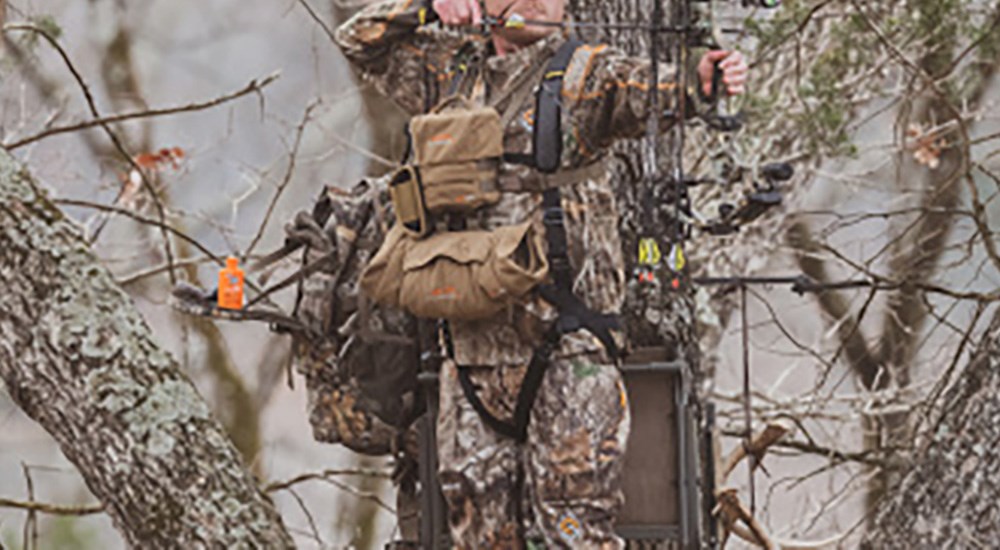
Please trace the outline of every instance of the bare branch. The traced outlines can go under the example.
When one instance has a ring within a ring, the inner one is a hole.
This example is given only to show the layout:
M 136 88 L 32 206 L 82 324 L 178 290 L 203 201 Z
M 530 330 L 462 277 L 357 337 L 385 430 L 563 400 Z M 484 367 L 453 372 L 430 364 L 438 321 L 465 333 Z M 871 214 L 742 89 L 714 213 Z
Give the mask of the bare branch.
M 225 265 L 224 259 L 216 255 L 205 246 L 191 236 L 160 220 L 149 218 L 125 208 L 88 201 L 72 199 L 53 199 L 54 204 L 87 208 L 126 216 L 140 223 L 159 228 L 165 232 L 171 233 L 192 245 L 220 266 Z
M 107 123 L 98 124 L 104 131 L 114 146 L 122 156 L 140 176 L 144 188 L 150 196 L 156 208 L 159 219 L 159 224 L 164 241 L 164 251 L 166 262 L 170 265 L 169 274 L 172 283 L 176 283 L 177 279 L 173 263 L 173 254 L 171 245 L 166 228 L 166 213 L 165 208 L 156 191 L 145 172 L 136 162 L 117 135 Z M 67 52 L 51 34 L 36 25 L 19 23 L 3 25 L 4 30 L 11 30 L 31 32 L 42 36 L 51 47 L 56 50 L 62 60 L 83 92 L 85 100 L 92 115 L 96 119 L 102 119 L 89 87 L 71 60 Z
M 0 497 L 0 508 L 13 508 L 33 512 L 43 513 L 51 515 L 74 516 L 83 516 L 101 513 L 104 511 L 104 506 L 100 504 L 73 506 L 67 506 L 31 501 L 19 501 Z
M 293 145 L 289 155 L 288 165 L 283 178 L 278 186 L 255 235 L 243 255 L 244 263 L 250 256 L 263 236 L 279 200 L 292 179 L 296 165 L 302 138 L 311 116 L 312 111 L 318 106 L 318 102 L 314 102 L 306 108 L 301 121 L 297 128 Z
M 279 78 L 280 73 L 275 73 L 260 79 L 254 79 L 243 88 L 233 92 L 207 101 L 192 103 L 186 105 L 139 111 L 106 116 L 68 125 L 50 128 L 33 135 L 0 145 L 10 151 L 55 135 L 74 132 L 101 126 L 133 120 L 159 117 L 205 110 L 219 106 L 249 94 L 259 92 Z
M 320 26 L 331 42 L 336 43 L 335 35 L 333 31 L 315 11 L 307 1 L 308 0 L 299 0 L 299 2 L 304 8 L 312 19 Z
M 10 508 L 52 515 L 73 516 L 83 516 L 104 513 L 104 506 L 100 504 L 94 504 L 71 506 L 39 502 L 33 500 L 23 501 L 0 497 L 0 508 Z M 317 480 L 327 481 L 336 476 L 354 476 L 371 477 L 387 479 L 392 478 L 387 472 L 369 469 L 331 469 L 320 472 L 306 473 L 287 480 L 270 483 L 264 487 L 264 491 L 270 493 L 286 490 L 290 490 L 294 486 L 305 482 Z

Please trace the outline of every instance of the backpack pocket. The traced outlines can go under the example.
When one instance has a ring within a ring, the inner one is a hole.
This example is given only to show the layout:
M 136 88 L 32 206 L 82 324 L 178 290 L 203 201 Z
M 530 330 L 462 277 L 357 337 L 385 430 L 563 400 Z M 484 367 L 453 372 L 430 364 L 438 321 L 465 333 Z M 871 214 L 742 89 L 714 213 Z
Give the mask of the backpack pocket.
M 439 233 L 419 240 L 403 237 L 391 251 L 381 249 L 362 277 L 363 290 L 379 303 L 400 307 L 418 317 L 437 319 L 474 320 L 486 318 L 496 314 L 525 296 L 548 277 L 548 263 L 544 255 L 540 238 L 531 229 L 530 222 L 518 225 L 502 227 L 492 231 L 467 231 Z
M 413 154 L 412 165 L 405 166 L 397 172 L 391 185 L 392 197 L 398 220 L 415 236 L 426 236 L 430 231 L 427 220 L 433 215 L 449 213 L 468 214 L 484 206 L 497 203 L 500 199 L 497 183 L 500 161 L 503 155 L 503 132 L 500 115 L 492 107 L 476 106 L 461 96 L 452 96 L 430 113 L 413 117 L 408 125 Z

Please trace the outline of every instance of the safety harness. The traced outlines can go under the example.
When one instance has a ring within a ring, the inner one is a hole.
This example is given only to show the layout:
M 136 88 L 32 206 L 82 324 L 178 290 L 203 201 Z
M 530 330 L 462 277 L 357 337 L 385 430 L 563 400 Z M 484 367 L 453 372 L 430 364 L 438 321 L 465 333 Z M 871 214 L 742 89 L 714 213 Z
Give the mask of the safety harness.
M 470 375 L 471 367 L 458 365 L 458 377 L 464 394 L 484 423 L 497 432 L 520 442 L 526 441 L 530 413 L 543 381 L 545 372 L 564 335 L 583 329 L 588 331 L 602 343 L 611 357 L 617 358 L 620 352 L 610 331 L 620 328 L 616 316 L 598 313 L 589 308 L 573 292 L 573 273 L 568 254 L 568 242 L 559 186 L 558 172 L 562 155 L 561 105 L 560 98 L 565 72 L 575 52 L 583 43 L 578 40 L 569 38 L 549 61 L 536 95 L 536 112 L 531 155 L 504 155 L 504 161 L 530 166 L 553 181 L 542 191 L 542 207 L 551 283 L 539 286 L 537 290 L 542 298 L 556 307 L 558 316 L 544 336 L 541 344 L 534 350 L 518 395 L 512 421 L 501 420 L 491 413 L 480 398 Z M 445 340 L 449 356 L 454 359 L 454 350 L 446 329 Z

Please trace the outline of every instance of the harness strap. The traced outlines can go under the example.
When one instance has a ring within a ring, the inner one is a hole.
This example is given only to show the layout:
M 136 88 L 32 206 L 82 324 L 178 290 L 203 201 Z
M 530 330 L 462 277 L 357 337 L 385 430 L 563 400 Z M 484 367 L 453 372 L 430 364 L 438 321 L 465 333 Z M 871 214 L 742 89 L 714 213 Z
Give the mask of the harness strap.
M 459 381 L 464 395 L 485 424 L 498 433 L 521 443 L 527 440 L 527 429 L 530 419 L 530 414 L 542 384 L 552 353 L 558 345 L 562 335 L 555 324 L 546 334 L 541 345 L 533 353 L 522 381 L 511 421 L 504 421 L 495 416 L 485 405 L 479 396 L 476 386 L 471 380 L 470 371 L 476 367 L 461 366 L 457 368 Z
M 535 168 L 546 174 L 556 173 L 560 165 L 562 148 L 561 117 L 561 103 L 560 98 L 565 71 L 577 49 L 584 44 L 579 40 L 572 37 L 562 45 L 548 64 L 536 97 L 535 121 L 532 146 L 533 146 Z
M 541 297 L 556 306 L 559 313 L 556 323 L 556 331 L 561 335 L 585 328 L 601 341 L 608 353 L 615 357 L 619 356 L 617 346 L 610 331 L 619 327 L 615 316 L 597 313 L 589 308 L 573 292 L 573 271 L 568 255 L 568 243 L 559 187 L 555 185 L 544 190 L 542 205 L 550 271 L 553 283 L 539 287 Z M 562 154 L 561 106 L 560 97 L 564 73 L 576 50 L 583 43 L 571 39 L 560 50 L 548 68 L 538 94 L 536 127 L 533 139 L 536 168 L 546 175 L 546 181 L 558 182 Z
M 508 172 L 499 174 L 497 188 L 502 192 L 542 192 L 548 189 L 569 185 L 582 181 L 598 178 L 605 173 L 606 165 L 603 161 L 598 161 L 579 168 L 564 170 L 551 174 L 544 174 L 538 173 L 536 178 L 529 177 L 527 180 L 516 174 Z M 528 166 L 534 166 L 533 156 L 528 154 L 505 153 L 503 159 L 504 163 Z
M 480 398 L 470 376 L 469 369 L 473 367 L 458 366 L 458 376 L 464 395 L 485 424 L 497 432 L 520 442 L 525 442 L 531 412 L 553 354 L 565 334 L 585 328 L 599 339 L 611 356 L 618 357 L 618 349 L 610 331 L 619 327 L 616 317 L 593 312 L 573 292 L 573 274 L 568 255 L 568 243 L 559 188 L 562 182 L 573 181 L 566 177 L 558 178 L 562 147 L 560 92 L 562 88 L 562 77 L 575 51 L 583 44 L 579 40 L 572 39 L 563 44 L 549 63 L 537 95 L 535 128 L 533 136 L 533 153 L 530 164 L 543 174 L 546 182 L 551 184 L 542 193 L 543 220 L 548 248 L 547 254 L 553 283 L 538 287 L 541 297 L 556 306 L 559 313 L 556 321 L 545 334 L 542 344 L 534 350 L 519 391 L 512 420 L 508 422 L 499 419 L 488 410 Z M 448 351 L 454 359 L 453 350 Z
M 568 239 L 566 234 L 564 217 L 559 189 L 553 188 L 543 192 L 543 216 L 552 284 L 542 285 L 537 289 L 542 298 L 556 306 L 559 313 L 555 324 L 560 334 L 566 334 L 582 329 L 589 331 L 601 342 L 612 357 L 618 357 L 619 351 L 611 331 L 620 328 L 616 316 L 598 313 L 588 307 L 573 291 L 573 274 L 568 255 Z

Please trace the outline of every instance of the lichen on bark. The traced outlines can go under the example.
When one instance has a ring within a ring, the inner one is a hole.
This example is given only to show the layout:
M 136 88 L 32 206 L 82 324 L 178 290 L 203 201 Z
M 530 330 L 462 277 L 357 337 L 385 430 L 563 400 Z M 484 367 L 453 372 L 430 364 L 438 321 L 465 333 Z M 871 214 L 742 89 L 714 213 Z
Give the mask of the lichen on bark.
M 1000 504 L 995 497 L 1000 490 L 1000 313 L 997 313 L 963 374 L 941 401 L 943 414 L 931 439 L 917 456 L 899 484 L 891 488 L 878 510 L 863 546 L 867 548 L 912 548 L 991 547 L 1000 539 Z
M 47 199 L 43 191 L 11 156 L 0 149 L 0 286 L 0 378 L 14 402 L 53 436 L 68 459 L 76 465 L 91 491 L 100 499 L 126 542 L 133 547 L 149 548 L 248 547 L 285 548 L 294 546 L 282 520 L 189 380 L 180 371 L 175 361 L 159 346 L 132 301 L 90 251 L 75 225 Z

